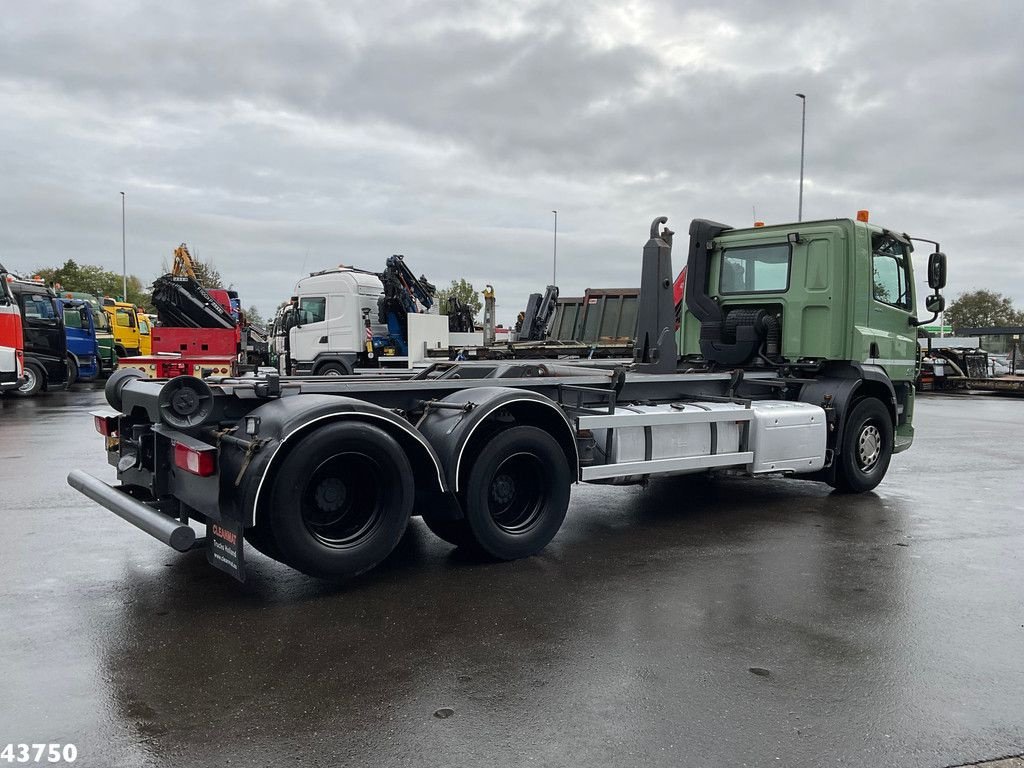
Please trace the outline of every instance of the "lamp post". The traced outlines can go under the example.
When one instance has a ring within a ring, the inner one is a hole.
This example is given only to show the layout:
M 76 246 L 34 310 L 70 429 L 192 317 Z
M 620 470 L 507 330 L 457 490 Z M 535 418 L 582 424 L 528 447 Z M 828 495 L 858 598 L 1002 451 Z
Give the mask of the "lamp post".
M 805 140 L 806 114 L 806 95 L 801 93 L 797 93 L 794 95 L 801 99 L 802 105 L 801 138 L 800 161 L 799 196 L 798 209 L 798 222 L 802 222 L 802 206 L 803 196 L 804 174 Z
M 552 210 L 554 217 L 553 254 L 553 272 L 552 285 L 557 285 L 557 281 L 556 277 L 557 273 L 557 217 L 558 213 L 557 210 Z
M 125 217 L 125 194 L 122 190 L 120 194 L 122 198 L 122 266 L 123 288 L 123 301 L 127 302 L 127 289 L 126 266 L 126 240 Z

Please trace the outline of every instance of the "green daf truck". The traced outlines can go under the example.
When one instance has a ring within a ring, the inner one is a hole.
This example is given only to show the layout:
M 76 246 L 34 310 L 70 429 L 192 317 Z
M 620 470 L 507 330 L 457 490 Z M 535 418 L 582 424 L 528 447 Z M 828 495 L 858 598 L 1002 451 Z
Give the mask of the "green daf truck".
M 348 578 L 376 566 L 395 548 L 414 514 L 445 542 L 505 561 L 539 552 L 559 532 L 575 483 L 635 484 L 656 476 L 714 472 L 823 481 L 844 494 L 871 491 L 883 481 L 893 456 L 912 445 L 917 326 L 935 318 L 918 319 L 912 254 L 915 237 L 872 224 L 864 212 L 854 220 L 841 219 L 738 229 L 700 218 L 690 222 L 686 258 L 685 311 L 677 322 L 672 263 L 673 235 L 664 216 L 654 220 L 643 252 L 633 360 L 580 362 L 537 360 L 439 362 L 421 371 L 327 377 L 248 376 L 151 380 L 135 369 L 118 370 L 106 383 L 109 410 L 94 417 L 120 484 L 114 486 L 76 469 L 67 481 L 83 494 L 179 552 L 203 545 L 211 565 L 244 580 L 247 547 L 306 573 L 325 578 Z M 928 313 L 942 310 L 946 261 L 936 242 L 927 265 Z M 678 508 L 702 502 L 680 493 Z M 206 536 L 198 539 L 190 520 L 205 526 Z

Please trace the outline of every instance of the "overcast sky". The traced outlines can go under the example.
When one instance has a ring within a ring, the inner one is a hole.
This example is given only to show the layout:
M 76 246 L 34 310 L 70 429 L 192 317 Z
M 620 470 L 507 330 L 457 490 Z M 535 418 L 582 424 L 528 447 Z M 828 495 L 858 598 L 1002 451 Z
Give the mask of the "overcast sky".
M 563 296 L 588 288 L 638 286 L 640 253 L 652 218 L 663 213 L 680 233 L 695 216 L 747 227 L 755 217 L 771 223 L 796 220 L 800 129 L 799 91 L 808 94 L 804 219 L 849 216 L 867 207 L 877 223 L 941 241 L 950 258 L 950 295 L 974 287 L 994 287 L 1024 307 L 1024 45 L 1024 2 L 897 2 L 866 0 L 845 4 L 791 0 L 571 2 L 292 2 L 235 3 L 35 2 L 11 4 L 0 17 L 0 262 L 18 271 L 69 259 L 121 271 L 121 191 L 126 192 L 128 270 L 149 282 L 182 240 L 215 265 L 249 303 L 269 314 L 303 273 L 344 263 L 377 270 L 391 253 L 404 253 L 411 268 L 441 285 L 458 276 L 497 288 L 499 320 L 507 321 L 551 280 L 553 208 L 558 210 L 558 280 Z

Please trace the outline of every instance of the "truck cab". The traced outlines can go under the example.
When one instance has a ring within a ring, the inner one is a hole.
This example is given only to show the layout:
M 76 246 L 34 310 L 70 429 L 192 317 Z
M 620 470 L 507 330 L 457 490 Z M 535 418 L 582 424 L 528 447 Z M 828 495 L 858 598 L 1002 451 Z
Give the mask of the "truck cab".
M 298 281 L 293 292 L 294 311 L 285 317 L 292 323 L 288 331 L 288 350 L 291 373 L 299 375 L 348 375 L 366 359 L 367 316 L 376 318 L 383 289 L 382 281 L 373 273 L 343 267 L 313 274 Z M 373 335 L 387 334 L 386 326 L 371 325 Z
M 89 302 L 84 300 L 59 297 L 55 300 L 61 309 L 68 354 L 68 385 L 80 381 L 91 381 L 98 377 L 100 370 L 99 348 L 96 332 L 93 309 Z
M 107 376 L 114 371 L 117 365 L 117 356 L 114 350 L 114 336 L 111 329 L 110 318 L 104 310 L 101 301 L 96 295 L 85 292 L 59 291 L 61 298 L 68 299 L 78 299 L 88 302 L 92 310 L 92 316 L 95 332 L 100 368 L 100 375 Z
M 141 343 L 140 337 L 138 312 L 135 306 L 127 302 L 117 301 L 110 298 L 103 298 L 103 309 L 107 314 L 114 338 L 114 346 L 115 352 L 119 358 L 141 355 Z
M 31 396 L 53 385 L 63 384 L 67 381 L 68 369 L 68 356 L 63 319 L 54 291 L 41 281 L 16 279 L 8 281 L 8 285 L 18 305 L 21 315 L 24 344 L 24 381 L 17 391 L 21 396 Z
M 140 355 L 152 355 L 152 321 L 149 315 L 137 310 L 137 314 L 139 337 L 139 343 Z
M 20 312 L 16 301 L 8 285 L 9 275 L 0 263 L 0 392 L 16 389 L 21 385 L 24 367 L 23 332 Z
M 690 253 L 686 286 L 687 308 L 677 333 L 680 353 L 684 361 L 720 367 L 768 367 L 791 366 L 793 370 L 847 372 L 865 378 L 891 406 L 895 425 L 895 453 L 907 449 L 913 440 L 912 412 L 918 360 L 916 296 L 911 259 L 913 247 L 910 237 L 870 223 L 866 210 L 855 219 L 839 219 L 737 229 L 718 225 L 707 228 L 700 253 Z

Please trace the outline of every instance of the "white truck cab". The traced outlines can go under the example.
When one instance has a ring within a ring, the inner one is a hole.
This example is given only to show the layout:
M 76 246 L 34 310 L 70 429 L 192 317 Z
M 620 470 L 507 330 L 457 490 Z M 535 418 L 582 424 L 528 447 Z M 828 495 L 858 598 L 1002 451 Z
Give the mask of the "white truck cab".
M 294 287 L 292 302 L 295 307 L 293 324 L 288 333 L 288 353 L 291 373 L 297 375 L 348 375 L 368 356 L 366 345 L 366 318 L 368 313 L 374 334 L 385 332 L 386 328 L 378 324 L 378 303 L 383 295 L 383 284 L 376 274 L 347 267 L 341 267 L 312 274 L 299 280 Z

